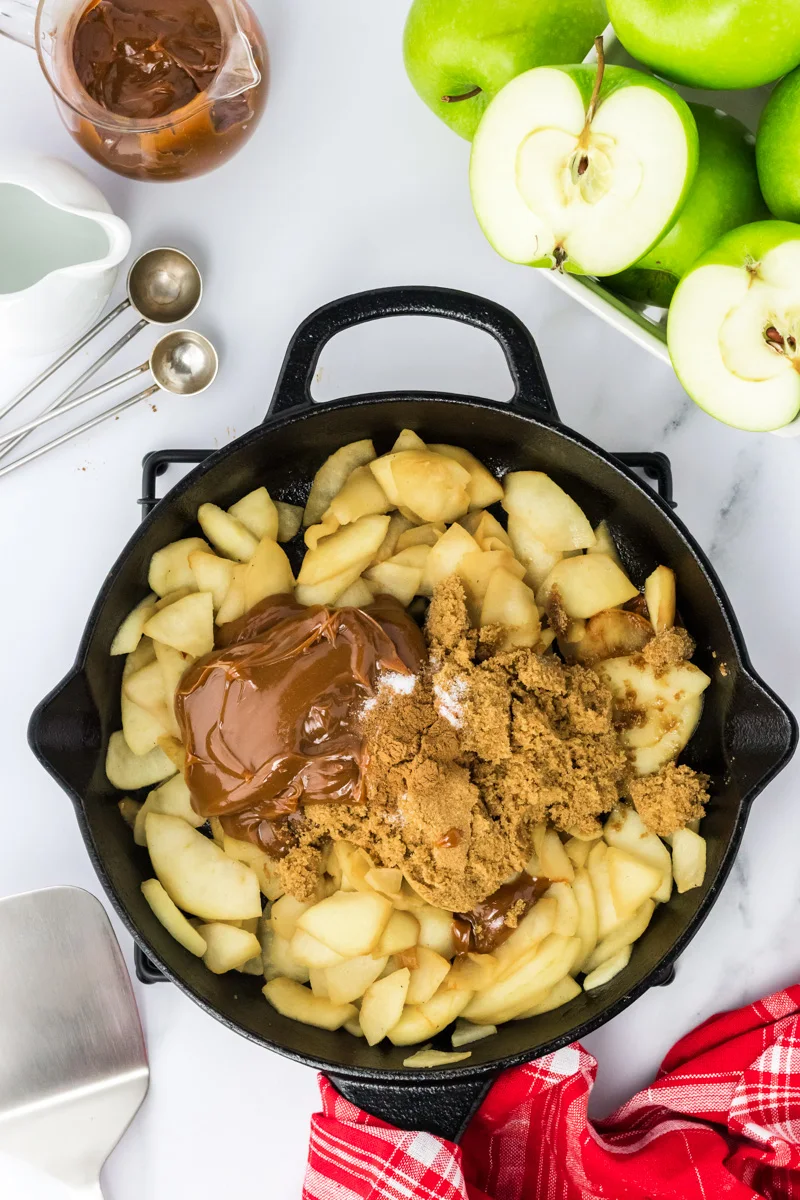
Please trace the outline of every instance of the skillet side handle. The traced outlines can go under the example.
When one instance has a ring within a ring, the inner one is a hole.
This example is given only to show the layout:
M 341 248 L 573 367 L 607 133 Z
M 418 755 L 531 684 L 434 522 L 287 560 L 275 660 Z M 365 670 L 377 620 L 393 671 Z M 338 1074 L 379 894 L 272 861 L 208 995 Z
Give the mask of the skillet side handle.
M 63 786 L 75 804 L 79 804 L 82 790 L 87 786 L 93 772 L 102 743 L 102 735 L 99 715 L 90 691 L 86 674 L 82 669 L 74 668 L 34 710 L 28 725 L 28 743 L 33 753 L 46 770 Z
M 428 1070 L 421 1070 L 411 1075 L 407 1083 L 381 1082 L 332 1074 L 327 1077 L 343 1097 L 383 1121 L 405 1130 L 421 1130 L 457 1143 L 496 1079 L 495 1074 L 437 1083 Z
M 756 676 L 743 672 L 737 682 L 725 729 L 726 751 L 735 777 L 743 794 L 750 793 L 753 797 L 764 789 L 792 758 L 798 744 L 798 723 L 784 702 Z
M 323 348 L 336 333 L 369 321 L 393 316 L 429 316 L 458 321 L 481 329 L 493 336 L 503 350 L 515 387 L 510 406 L 522 412 L 558 421 L 558 415 L 535 341 L 525 325 L 506 308 L 492 301 L 466 292 L 434 287 L 397 287 L 361 292 L 339 299 L 319 308 L 300 325 L 290 342 L 265 420 L 280 413 L 312 405 L 311 384 Z

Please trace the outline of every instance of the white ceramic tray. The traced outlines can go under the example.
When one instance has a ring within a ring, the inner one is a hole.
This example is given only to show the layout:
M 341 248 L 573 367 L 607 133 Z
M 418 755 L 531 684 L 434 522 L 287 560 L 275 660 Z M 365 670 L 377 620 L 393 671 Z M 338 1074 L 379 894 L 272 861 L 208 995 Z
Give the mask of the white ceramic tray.
M 666 341 L 666 326 L 667 310 L 637 305 L 619 297 L 606 287 L 602 280 L 587 276 L 577 276 L 554 270 L 543 272 L 558 287 L 612 326 L 665 362 L 671 363 Z M 705 91 L 676 86 L 676 90 L 686 99 L 718 108 L 738 119 L 754 133 L 772 86 L 740 91 Z M 618 65 L 631 66 L 647 73 L 652 72 L 628 54 L 609 25 L 603 36 L 606 61 Z M 800 437 L 800 417 L 776 433 L 778 437 Z M 597 61 L 593 48 L 585 60 L 589 64 Z

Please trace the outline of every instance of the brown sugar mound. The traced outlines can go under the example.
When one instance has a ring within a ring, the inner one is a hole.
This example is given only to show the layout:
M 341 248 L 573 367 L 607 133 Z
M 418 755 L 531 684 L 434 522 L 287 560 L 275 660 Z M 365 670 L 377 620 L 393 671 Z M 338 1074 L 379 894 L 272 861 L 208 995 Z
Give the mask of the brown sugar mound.
M 670 763 L 662 768 L 659 773 L 630 780 L 629 789 L 630 795 L 636 809 L 647 827 L 660 836 L 664 837 L 684 827 L 689 821 L 702 818 L 709 798 L 707 789 L 708 777 L 693 770 L 687 766 L 680 766 Z
M 659 633 L 649 642 L 644 646 L 640 653 L 642 657 L 654 670 L 658 674 L 683 661 L 691 659 L 695 649 L 695 643 L 688 631 L 680 627 L 674 627 Z
M 363 721 L 369 757 L 366 806 L 309 806 L 303 839 L 313 844 L 322 834 L 354 842 L 384 865 L 400 867 L 421 895 L 432 903 L 454 911 L 469 911 L 525 866 L 532 852 L 534 826 L 547 818 L 563 831 L 598 832 L 598 817 L 611 809 L 625 790 L 629 767 L 611 720 L 611 694 L 594 672 L 524 648 L 496 654 L 478 662 L 477 634 L 470 629 L 464 587 L 456 577 L 438 585 L 429 609 L 426 631 L 431 657 L 430 672 L 418 678 L 413 692 L 404 695 L 382 687 Z
M 469 912 L 525 867 L 532 856 L 535 826 L 546 821 L 564 833 L 600 836 L 601 818 L 628 794 L 648 827 L 664 835 L 703 814 L 707 780 L 686 767 L 666 766 L 658 776 L 633 779 L 612 710 L 612 694 L 595 671 L 528 648 L 492 652 L 492 641 L 471 628 L 464 587 L 456 576 L 437 585 L 425 622 L 430 661 L 410 690 L 389 675 L 381 678 L 376 696 L 366 704 L 361 725 L 367 752 L 365 802 L 359 805 L 321 804 L 304 807 L 296 844 L 278 867 L 285 887 L 300 899 L 314 898 L 321 858 L 331 838 L 346 840 L 366 850 L 378 865 L 400 868 L 415 890 L 430 903 L 454 912 Z M 684 657 L 692 646 L 688 634 L 676 629 L 652 639 L 649 662 L 659 671 Z

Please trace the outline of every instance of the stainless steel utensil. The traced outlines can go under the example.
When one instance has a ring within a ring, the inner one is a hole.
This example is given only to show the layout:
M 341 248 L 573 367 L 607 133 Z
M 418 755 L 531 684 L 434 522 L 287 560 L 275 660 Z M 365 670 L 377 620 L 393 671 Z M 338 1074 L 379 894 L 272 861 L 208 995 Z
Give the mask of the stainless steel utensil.
M 215 379 L 218 368 L 218 356 L 212 344 L 202 335 L 190 330 L 176 330 L 162 337 L 155 345 L 148 361 L 64 405 L 58 411 L 48 412 L 5 436 L 12 439 L 8 447 L 15 445 L 33 429 L 100 395 L 114 387 L 150 369 L 155 381 L 153 385 L 27 454 L 0 468 L 0 477 L 31 461 L 104 421 L 118 415 L 129 407 L 161 390 L 181 396 L 196 395 L 207 389 Z
M 160 247 L 151 250 L 140 256 L 131 266 L 127 280 L 128 296 L 44 372 L 0 410 L 0 420 L 9 413 L 114 319 L 131 306 L 141 317 L 132 327 L 81 374 L 66 391 L 54 399 L 44 411 L 44 415 L 63 407 L 80 389 L 83 385 L 148 324 L 172 324 L 186 320 L 196 309 L 201 301 L 203 288 L 201 275 L 195 263 L 184 253 L 174 248 Z M 0 458 L 4 457 L 26 434 L 21 434 L 0 450 Z
M 99 1177 L 102 1166 L 144 1100 L 149 1079 L 146 1049 L 130 980 L 113 930 L 101 904 L 89 893 L 73 887 L 56 887 L 10 897 L 0 903 L 0 1149 L 57 1177 L 84 1200 L 103 1200 Z

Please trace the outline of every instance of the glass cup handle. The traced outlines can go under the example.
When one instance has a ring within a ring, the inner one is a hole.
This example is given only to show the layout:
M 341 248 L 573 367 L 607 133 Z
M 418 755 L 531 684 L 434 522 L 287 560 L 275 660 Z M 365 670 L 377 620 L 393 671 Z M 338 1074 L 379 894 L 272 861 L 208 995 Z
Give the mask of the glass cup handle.
M 0 33 L 30 48 L 35 48 L 36 17 L 39 5 L 33 0 L 0 0 Z

